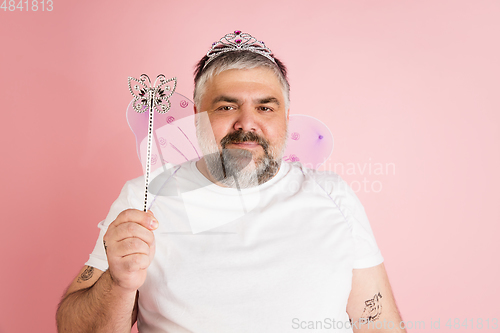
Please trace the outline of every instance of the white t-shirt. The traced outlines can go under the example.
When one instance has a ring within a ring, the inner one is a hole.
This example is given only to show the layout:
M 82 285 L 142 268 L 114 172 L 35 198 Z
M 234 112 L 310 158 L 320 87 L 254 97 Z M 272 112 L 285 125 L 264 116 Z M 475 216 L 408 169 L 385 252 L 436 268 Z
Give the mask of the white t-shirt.
M 180 166 L 169 166 L 169 170 L 154 179 L 150 187 L 151 209 L 161 225 L 155 232 L 156 254 L 149 268 L 145 283 L 139 290 L 139 305 L 138 328 L 141 333 L 164 332 L 232 332 L 294 332 L 311 329 L 316 332 L 327 331 L 350 332 L 346 306 L 351 287 L 353 268 L 365 268 L 375 266 L 383 262 L 363 207 L 349 186 L 337 174 L 306 169 L 298 163 L 283 162 L 277 175 L 263 185 L 239 191 L 214 185 L 199 172 L 194 162 L 188 162 Z M 143 203 L 143 177 L 126 183 L 118 199 L 114 202 L 106 219 L 98 225 L 101 231 L 94 250 L 86 264 L 105 271 L 108 267 L 102 239 L 109 225 L 120 212 L 128 208 L 142 209 Z

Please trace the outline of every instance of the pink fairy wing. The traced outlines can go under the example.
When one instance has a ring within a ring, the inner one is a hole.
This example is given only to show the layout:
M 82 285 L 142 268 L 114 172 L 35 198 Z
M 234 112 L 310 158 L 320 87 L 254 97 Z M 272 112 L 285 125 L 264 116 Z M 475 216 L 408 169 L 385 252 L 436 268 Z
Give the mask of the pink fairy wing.
M 167 113 L 161 114 L 155 111 L 153 123 L 153 142 L 151 150 L 151 172 L 166 163 L 180 164 L 188 160 L 199 159 L 201 155 L 196 138 L 196 132 L 194 122 L 194 105 L 189 99 L 182 95 L 174 92 L 170 98 L 171 108 Z M 149 117 L 149 110 L 140 114 L 133 109 L 133 99 L 127 109 L 127 121 L 136 138 L 136 144 L 138 156 L 144 170 L 146 170 L 147 156 L 147 141 Z
M 157 135 L 163 158 L 163 163 L 170 163 L 175 165 L 179 165 L 187 161 L 195 159 L 197 160 L 201 158 L 201 150 L 199 149 L 196 137 L 195 116 L 196 115 L 192 114 L 168 123 L 155 131 L 156 135 Z
M 334 143 L 333 136 L 327 126 L 319 120 L 313 117 L 299 114 L 300 115 L 291 115 L 289 118 L 288 138 L 287 145 L 283 158 L 286 161 L 294 162 L 297 161 L 302 163 L 303 165 L 312 169 L 317 169 L 328 159 L 332 152 Z

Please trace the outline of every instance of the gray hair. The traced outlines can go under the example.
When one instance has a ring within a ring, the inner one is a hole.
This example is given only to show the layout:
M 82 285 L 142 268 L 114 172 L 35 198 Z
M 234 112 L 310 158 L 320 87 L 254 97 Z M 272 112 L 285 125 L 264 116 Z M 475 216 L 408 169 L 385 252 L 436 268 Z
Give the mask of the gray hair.
M 288 113 L 290 102 L 289 93 L 290 95 L 290 88 L 287 76 L 287 69 L 281 61 L 274 57 L 276 63 L 261 55 L 250 51 L 242 50 L 238 51 L 226 52 L 210 62 L 205 69 L 204 67 L 208 57 L 206 56 L 200 60 L 195 69 L 195 86 L 193 98 L 196 106 L 200 106 L 205 89 L 207 83 L 210 79 L 224 71 L 232 69 L 251 69 L 259 67 L 268 68 L 273 71 L 281 83 L 283 95 L 285 100 L 285 108 Z

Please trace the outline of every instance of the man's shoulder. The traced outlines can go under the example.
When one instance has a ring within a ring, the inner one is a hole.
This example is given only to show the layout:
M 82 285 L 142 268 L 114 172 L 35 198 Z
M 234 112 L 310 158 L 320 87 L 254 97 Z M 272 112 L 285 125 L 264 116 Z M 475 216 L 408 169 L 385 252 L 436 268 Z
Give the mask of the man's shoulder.
M 350 204 L 356 205 L 360 202 L 356 195 L 345 180 L 338 174 L 329 170 L 319 170 L 307 167 L 308 166 L 297 162 L 290 162 L 290 173 L 294 173 L 296 177 L 302 178 L 301 182 L 304 183 L 303 188 L 309 189 L 314 188 L 321 189 L 320 193 L 325 193 L 333 200 L 338 203 L 352 205 Z
M 318 170 L 310 167 L 299 162 L 283 162 L 289 164 L 290 172 L 294 174 L 301 174 L 307 178 L 311 178 L 317 182 L 322 183 L 328 182 L 335 183 L 342 183 L 344 182 L 340 175 L 332 171 L 328 170 Z

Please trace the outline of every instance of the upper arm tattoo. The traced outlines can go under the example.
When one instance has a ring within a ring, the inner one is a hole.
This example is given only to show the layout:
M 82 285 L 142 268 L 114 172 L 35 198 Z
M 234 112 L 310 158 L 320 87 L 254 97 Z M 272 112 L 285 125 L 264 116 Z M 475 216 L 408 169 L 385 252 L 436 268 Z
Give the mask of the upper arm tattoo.
M 380 300 L 382 296 L 379 291 L 379 293 L 375 294 L 373 298 L 365 301 L 365 307 L 360 319 L 364 319 L 365 322 L 370 321 L 376 321 L 380 316 L 382 312 L 382 305 Z
M 80 283 L 86 281 L 87 281 L 92 278 L 92 277 L 94 273 L 94 267 L 90 267 L 90 266 L 86 268 L 78 278 L 77 282 Z

